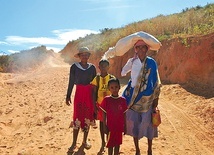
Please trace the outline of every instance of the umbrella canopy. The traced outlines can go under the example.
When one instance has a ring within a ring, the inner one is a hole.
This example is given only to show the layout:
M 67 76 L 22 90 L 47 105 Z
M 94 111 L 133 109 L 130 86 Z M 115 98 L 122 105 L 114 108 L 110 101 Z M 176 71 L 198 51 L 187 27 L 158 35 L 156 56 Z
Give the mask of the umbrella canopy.
M 161 44 L 155 37 L 148 33 L 141 31 L 134 33 L 125 37 L 120 39 L 116 44 L 114 47 L 110 47 L 108 51 L 106 53 L 105 51 L 104 57 L 108 59 L 109 58 L 116 56 L 121 56 L 125 54 L 130 49 L 131 49 L 138 40 L 142 40 L 148 45 L 150 50 L 153 50 L 158 51 L 161 46 Z

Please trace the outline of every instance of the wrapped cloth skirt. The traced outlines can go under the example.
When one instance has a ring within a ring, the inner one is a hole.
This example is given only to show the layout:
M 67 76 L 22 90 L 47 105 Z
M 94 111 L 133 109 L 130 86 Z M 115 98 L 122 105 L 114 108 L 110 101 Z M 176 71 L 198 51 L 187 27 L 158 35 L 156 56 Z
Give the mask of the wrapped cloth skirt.
M 131 136 L 134 137 L 138 137 L 136 138 L 140 139 L 145 136 L 146 137 L 151 140 L 152 139 L 155 137 L 158 137 L 158 134 L 157 127 L 153 127 L 152 120 L 152 105 L 147 112 L 143 112 L 141 113 L 135 111 L 131 109 L 127 109 L 129 110 L 126 112 L 127 133 L 126 134 Z

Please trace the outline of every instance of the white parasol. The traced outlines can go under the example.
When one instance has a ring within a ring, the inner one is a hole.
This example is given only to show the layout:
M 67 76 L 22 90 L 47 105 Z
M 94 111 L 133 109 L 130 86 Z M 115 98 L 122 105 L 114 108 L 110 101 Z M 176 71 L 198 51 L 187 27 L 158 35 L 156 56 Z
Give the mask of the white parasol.
M 114 47 L 110 47 L 105 53 L 103 57 L 107 59 L 116 56 L 121 56 L 125 54 L 129 49 L 131 49 L 138 40 L 142 40 L 148 45 L 150 50 L 153 50 L 158 51 L 161 46 L 161 44 L 155 37 L 148 33 L 141 31 L 134 33 L 125 37 L 120 39 L 116 44 Z

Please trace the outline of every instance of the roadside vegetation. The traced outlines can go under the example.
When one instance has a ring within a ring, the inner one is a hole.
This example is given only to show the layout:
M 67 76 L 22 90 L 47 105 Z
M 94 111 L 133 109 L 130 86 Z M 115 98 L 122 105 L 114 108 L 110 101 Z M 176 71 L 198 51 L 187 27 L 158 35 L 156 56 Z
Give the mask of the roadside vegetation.
M 160 41 L 173 39 L 174 38 L 186 38 L 190 36 L 203 35 L 209 34 L 214 32 L 214 4 L 208 4 L 203 7 L 199 6 L 183 9 L 181 13 L 178 13 L 165 16 L 163 15 L 159 15 L 156 17 L 149 19 L 147 19 L 129 24 L 120 28 L 115 29 L 105 28 L 99 31 L 102 33 L 96 35 L 92 34 L 85 37 L 86 38 L 81 38 L 76 40 L 96 51 L 106 51 L 110 47 L 114 46 L 119 39 L 126 36 L 139 31 L 144 31 L 153 35 Z

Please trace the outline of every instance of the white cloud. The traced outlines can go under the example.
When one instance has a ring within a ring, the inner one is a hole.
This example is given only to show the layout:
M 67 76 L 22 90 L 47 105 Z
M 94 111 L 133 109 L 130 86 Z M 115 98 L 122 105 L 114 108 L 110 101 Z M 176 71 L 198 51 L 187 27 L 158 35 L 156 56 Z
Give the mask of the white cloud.
M 67 43 L 69 41 L 75 40 L 79 38 L 80 37 L 84 37 L 89 34 L 93 34 L 91 33 L 96 34 L 100 32 L 89 30 L 83 30 L 67 29 L 62 29 L 60 30 L 54 30 L 53 32 L 58 38 L 59 39 L 65 41 Z
M 52 50 L 50 49 L 55 50 L 53 51 L 57 53 L 62 50 L 61 48 L 51 47 L 47 47 L 46 46 L 47 50 Z
M 0 45 L 8 45 L 8 43 L 6 42 L 0 41 Z
M 17 53 L 21 51 L 12 50 L 8 50 L 8 52 L 13 53 Z
M 16 45 L 29 44 L 39 44 L 43 45 L 47 44 L 47 45 L 49 44 L 54 44 L 61 45 L 65 44 L 62 42 L 62 40 L 57 39 L 53 38 L 41 37 L 35 38 L 16 36 L 8 36 L 6 39 L 6 41 L 12 45 Z
M 58 30 L 54 30 L 50 33 L 52 33 L 52 37 L 32 37 L 14 36 L 7 36 L 5 40 L 4 41 L 0 41 L 0 45 L 6 46 L 10 48 L 11 49 L 6 51 L 13 53 L 15 53 L 20 52 L 16 49 L 22 49 L 20 50 L 29 49 L 42 45 L 43 45 L 47 47 L 47 49 L 52 49 L 56 52 L 58 52 L 70 41 L 75 40 L 81 37 L 85 37 L 86 35 L 93 34 L 97 34 L 100 32 L 96 31 L 84 29 L 83 30 L 73 29 L 60 29 Z
M 84 37 L 89 34 L 96 34 L 100 32 L 89 30 L 82 30 L 66 29 L 62 29 L 60 30 L 56 30 L 52 31 L 52 32 L 55 37 L 31 37 L 13 36 L 8 36 L 6 37 L 6 41 L 5 43 L 12 45 L 26 45 L 28 44 L 32 46 L 33 44 L 40 45 L 60 45 L 65 45 L 70 41 L 78 39 L 80 37 Z M 3 41 L 2 43 L 4 43 Z

